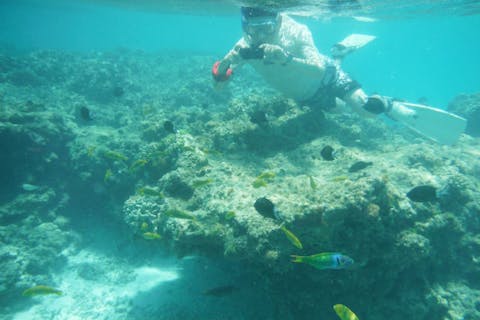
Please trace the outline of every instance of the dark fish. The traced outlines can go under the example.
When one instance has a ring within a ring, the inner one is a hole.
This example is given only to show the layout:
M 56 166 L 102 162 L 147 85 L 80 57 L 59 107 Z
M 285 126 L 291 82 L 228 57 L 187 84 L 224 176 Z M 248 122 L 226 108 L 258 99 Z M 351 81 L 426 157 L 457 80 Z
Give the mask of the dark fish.
M 323 148 L 322 148 L 321 152 L 320 152 L 323 159 L 329 161 L 335 160 L 334 159 L 334 148 L 328 145 Z
M 82 106 L 80 109 L 80 115 L 83 120 L 87 121 L 91 121 L 93 120 L 91 111 L 86 106 Z
M 124 95 L 124 90 L 123 88 L 119 86 L 115 86 L 112 91 L 113 95 L 116 97 L 120 97 Z
M 174 124 L 170 120 L 166 120 L 163 124 L 163 126 L 166 131 L 170 133 L 176 133 L 176 130 Z
M 254 208 L 255 208 L 257 212 L 263 216 L 274 219 L 278 216 L 277 215 L 274 204 L 268 199 L 264 197 L 261 197 L 256 200 L 254 204 Z
M 225 296 L 230 294 L 237 289 L 237 288 L 232 285 L 223 285 L 225 286 L 221 286 L 209 289 L 203 292 L 204 295 L 219 297 Z
M 359 171 L 368 167 L 369 166 L 373 165 L 373 162 L 367 161 L 358 161 L 351 166 L 348 171 L 352 173 L 355 172 Z
M 257 110 L 250 115 L 250 121 L 260 126 L 264 126 L 268 124 L 268 121 L 267 116 L 265 112 L 260 110 Z
M 406 195 L 409 199 L 415 202 L 427 202 L 434 201 L 438 200 L 437 195 L 436 188 L 432 186 L 428 185 L 423 185 L 415 187 L 409 191 Z
M 421 98 L 420 96 L 417 100 L 418 103 L 423 104 L 428 104 L 428 98 L 427 98 L 423 96 Z

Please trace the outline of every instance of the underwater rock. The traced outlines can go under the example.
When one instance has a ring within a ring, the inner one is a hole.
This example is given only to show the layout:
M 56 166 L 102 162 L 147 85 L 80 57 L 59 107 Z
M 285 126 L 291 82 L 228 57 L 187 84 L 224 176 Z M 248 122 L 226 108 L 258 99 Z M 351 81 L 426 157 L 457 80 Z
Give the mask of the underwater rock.
M 113 86 L 112 92 L 113 96 L 118 98 L 124 95 L 125 92 L 123 88 L 124 87 L 116 86 L 114 88 Z
M 432 186 L 428 185 L 423 185 L 415 187 L 409 191 L 406 195 L 409 199 L 415 202 L 429 202 L 438 200 L 437 195 L 436 188 Z
M 99 265 L 92 263 L 80 263 L 76 268 L 77 275 L 83 279 L 91 281 L 94 281 L 99 279 L 105 277 L 105 272 L 104 267 L 103 265 Z
M 36 185 L 25 183 L 23 184 L 22 185 L 22 189 L 26 191 L 31 192 L 38 190 L 41 187 Z
M 474 200 L 473 194 L 475 193 L 476 188 L 474 183 L 467 178 L 467 176 L 456 174 L 458 175 L 453 175 L 447 180 L 445 184 L 437 193 L 440 202 L 443 208 L 449 210 L 453 210 L 457 211 L 464 207 L 469 202 Z
M 329 145 L 328 145 L 323 148 L 322 149 L 320 153 L 323 159 L 327 161 L 333 161 L 334 159 L 334 148 Z
M 261 110 L 256 110 L 258 111 L 254 111 L 250 116 L 250 120 L 251 122 L 260 126 L 265 126 L 269 123 L 268 122 L 267 116 L 265 112 Z
M 177 198 L 180 198 L 184 200 L 188 200 L 192 197 L 194 193 L 194 189 L 181 178 L 176 172 L 164 175 L 166 176 L 162 177 L 161 182 L 163 185 L 164 190 L 167 195 Z
M 429 296 L 438 307 L 443 307 L 446 311 L 445 319 L 460 319 L 464 320 L 471 319 L 469 320 L 480 319 L 480 301 L 478 297 L 480 296 L 480 290 L 475 286 L 467 282 L 459 280 L 454 280 L 443 283 L 437 283 L 433 285 L 429 292 Z M 433 303 L 429 303 L 431 306 Z
M 452 102 L 450 102 L 447 108 L 448 111 L 459 115 L 467 119 L 467 125 L 465 131 L 465 133 L 475 137 L 480 137 L 480 92 L 475 94 L 467 95 L 465 94 L 457 96 Z
M 203 291 L 203 295 L 211 296 L 220 297 L 226 296 L 232 293 L 237 289 L 235 286 L 231 285 L 226 285 L 222 286 L 216 287 Z
M 396 245 L 399 251 L 399 256 L 402 256 L 406 258 L 398 258 L 401 259 L 405 259 L 402 264 L 403 267 L 420 263 L 428 259 L 432 253 L 432 244 L 428 238 L 411 230 L 407 230 L 400 233 L 397 239 Z

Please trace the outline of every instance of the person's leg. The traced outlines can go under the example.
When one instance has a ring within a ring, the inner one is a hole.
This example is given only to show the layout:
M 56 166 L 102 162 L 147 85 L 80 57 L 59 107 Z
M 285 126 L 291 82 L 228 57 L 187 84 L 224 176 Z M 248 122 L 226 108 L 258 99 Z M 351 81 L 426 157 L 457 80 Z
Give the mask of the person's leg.
M 367 96 L 365 92 L 361 89 L 358 89 L 353 92 L 349 94 L 344 97 L 344 101 L 354 110 L 365 116 L 375 116 L 383 113 L 390 117 L 395 118 L 395 116 L 413 116 L 415 112 L 411 109 L 401 104 L 395 104 L 393 103 L 395 100 L 389 97 L 375 94 L 376 95 Z
M 375 114 L 367 111 L 364 107 L 368 102 L 369 98 L 365 92 L 360 88 L 357 89 L 346 94 L 342 99 L 352 110 L 358 113 L 363 116 L 367 117 L 371 117 L 376 115 Z

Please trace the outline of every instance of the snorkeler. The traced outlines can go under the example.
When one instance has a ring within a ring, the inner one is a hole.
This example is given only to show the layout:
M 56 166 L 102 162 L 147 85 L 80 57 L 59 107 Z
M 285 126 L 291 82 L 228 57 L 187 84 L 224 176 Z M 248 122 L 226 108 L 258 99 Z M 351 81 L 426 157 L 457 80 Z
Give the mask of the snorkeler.
M 241 7 L 243 36 L 222 60 L 215 62 L 212 69 L 213 78 L 218 83 L 224 83 L 232 78 L 233 71 L 248 62 L 268 83 L 286 96 L 311 107 L 328 109 L 336 107 L 338 98 L 355 111 L 363 115 L 376 115 L 384 113 L 392 119 L 400 121 L 416 131 L 440 143 L 450 144 L 455 142 L 466 127 L 465 119 L 439 109 L 423 105 L 397 101 L 386 96 L 374 95 L 369 96 L 362 90 L 361 85 L 340 68 L 339 62 L 343 56 L 333 55 L 335 59 L 322 55 L 315 46 L 312 35 L 307 26 L 297 22 L 286 14 L 263 8 Z M 338 54 L 338 44 L 334 48 Z

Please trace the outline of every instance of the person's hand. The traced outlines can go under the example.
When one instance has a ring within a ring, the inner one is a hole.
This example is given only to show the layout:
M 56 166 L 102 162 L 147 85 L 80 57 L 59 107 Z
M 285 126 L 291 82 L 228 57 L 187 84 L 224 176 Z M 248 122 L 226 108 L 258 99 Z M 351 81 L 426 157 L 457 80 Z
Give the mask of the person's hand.
M 258 47 L 263 50 L 264 55 L 263 57 L 264 63 L 269 64 L 283 64 L 281 65 L 288 63 L 292 58 L 292 56 L 285 50 L 281 47 L 277 45 L 271 44 L 262 44 Z
M 212 75 L 213 79 L 217 82 L 223 82 L 228 80 L 232 74 L 233 72 L 229 65 L 226 61 L 216 61 L 212 67 Z

